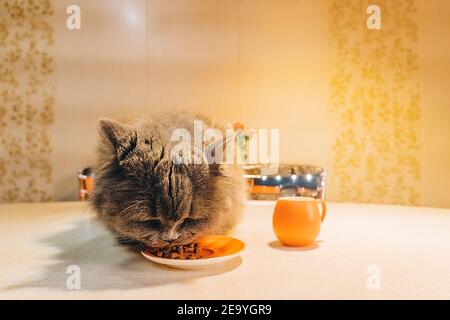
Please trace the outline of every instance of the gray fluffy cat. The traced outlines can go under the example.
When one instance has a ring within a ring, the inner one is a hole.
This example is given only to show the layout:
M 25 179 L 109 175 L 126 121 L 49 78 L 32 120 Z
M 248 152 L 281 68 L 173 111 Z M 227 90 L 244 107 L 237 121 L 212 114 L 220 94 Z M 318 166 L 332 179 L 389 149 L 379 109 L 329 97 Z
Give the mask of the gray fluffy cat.
M 99 131 L 101 136 L 92 205 L 99 219 L 119 238 L 121 243 L 137 244 L 158 247 L 190 243 L 199 234 L 224 234 L 234 226 L 240 214 L 245 193 L 241 174 L 235 165 L 199 164 L 174 164 L 171 157 L 171 149 L 175 143 L 170 140 L 173 129 L 185 128 L 193 135 L 193 121 L 200 118 L 186 113 L 169 113 L 149 117 L 133 118 L 120 122 L 100 118 Z M 210 122 L 202 118 L 204 130 L 211 126 Z

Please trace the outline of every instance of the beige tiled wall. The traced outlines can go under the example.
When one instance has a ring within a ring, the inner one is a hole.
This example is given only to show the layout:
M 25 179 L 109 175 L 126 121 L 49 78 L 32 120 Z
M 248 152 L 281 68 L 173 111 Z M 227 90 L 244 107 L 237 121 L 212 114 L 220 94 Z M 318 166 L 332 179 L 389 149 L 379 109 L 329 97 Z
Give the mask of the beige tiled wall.
M 58 0 L 53 2 L 55 14 L 54 24 L 55 40 L 54 52 L 55 88 L 55 122 L 52 129 L 54 186 L 54 199 L 76 199 L 76 174 L 78 169 L 91 165 L 95 162 L 95 145 L 97 136 L 96 127 L 98 118 L 102 116 L 112 116 L 130 108 L 141 108 L 145 106 L 146 96 L 146 30 L 145 0 L 111 1 L 107 0 L 81 1 Z M 75 3 L 81 7 L 81 30 L 70 30 L 66 29 L 66 7 Z
M 447 196 L 450 185 L 450 129 L 446 123 L 450 116 L 450 53 L 450 44 L 444 40 L 450 37 L 450 2 L 443 0 L 398 0 L 392 8 L 386 0 L 377 2 L 386 7 L 385 36 L 378 34 L 378 42 L 389 50 L 394 49 L 395 37 L 399 35 L 403 48 L 418 56 L 418 64 L 407 80 L 411 89 L 394 93 L 381 115 L 369 117 L 382 128 L 414 128 L 414 135 L 405 136 L 401 143 L 393 145 L 395 155 L 406 155 L 401 151 L 415 139 L 419 142 L 409 153 L 418 165 L 419 175 L 411 175 L 410 167 L 386 156 L 386 150 L 372 154 L 365 148 L 356 163 L 342 161 L 335 145 L 344 130 L 354 130 L 356 141 L 374 145 L 368 130 L 354 125 L 336 111 L 332 98 L 333 78 L 339 61 L 344 62 L 359 48 L 364 59 L 368 58 L 367 48 L 374 48 L 366 43 L 356 41 L 358 48 L 348 46 L 359 37 L 365 37 L 367 30 L 357 29 L 365 24 L 365 0 L 170 0 L 120 0 L 53 0 L 51 21 L 54 43 L 45 47 L 53 57 L 53 72 L 49 80 L 54 85 L 52 93 L 54 122 L 44 130 L 50 139 L 51 182 L 40 187 L 56 200 L 76 199 L 76 170 L 94 162 L 97 117 L 146 108 L 171 109 L 177 108 L 202 111 L 226 122 L 240 121 L 251 127 L 281 128 L 280 154 L 282 161 L 323 165 L 329 169 L 330 181 L 329 200 L 413 204 L 450 207 L 450 201 Z M 419 117 L 411 123 L 390 114 L 392 101 L 408 97 L 418 91 Z M 65 29 L 66 7 L 74 3 L 80 5 L 82 12 L 82 28 L 76 32 Z M 363 116 L 352 98 L 353 89 L 339 88 L 345 97 L 344 105 L 357 115 Z M 333 24 L 337 14 L 333 9 L 336 2 L 347 5 L 342 14 L 348 25 L 340 26 Z M 378 175 L 386 175 L 385 181 L 407 187 L 380 190 Z M 342 180 L 337 174 L 353 173 L 347 185 L 354 191 L 342 192 Z M 340 36 L 352 36 L 339 51 L 334 41 Z M 409 29 L 417 31 L 417 40 L 406 38 L 400 33 Z M 356 154 L 351 143 L 345 143 L 343 151 L 346 156 Z M 351 63 L 347 65 L 351 77 L 362 76 Z M 37 197 L 21 196 L 13 201 L 41 200 Z M 384 168 L 398 168 L 392 179 Z M 352 84 L 373 85 L 363 78 Z M 382 69 L 388 77 L 395 75 L 393 69 Z M 372 171 L 373 178 L 357 180 Z M 14 164 L 5 162 L 6 170 L 14 169 Z M 375 168 L 367 158 L 372 155 L 376 162 Z M 388 116 L 389 123 L 380 122 L 383 116 Z M 5 194 L 7 188 L 2 184 L 0 193 Z M 5 50 L 0 43 L 3 62 Z M 4 151 L 0 156 L 7 160 Z M 347 33 L 346 27 L 354 29 Z
M 421 143 L 422 178 L 421 187 L 421 200 L 423 204 L 446 207 L 450 207 L 450 128 L 449 124 L 450 118 L 450 42 L 445 40 L 450 36 L 450 1 L 419 1 L 419 39 L 419 65 L 421 104 L 422 108 Z

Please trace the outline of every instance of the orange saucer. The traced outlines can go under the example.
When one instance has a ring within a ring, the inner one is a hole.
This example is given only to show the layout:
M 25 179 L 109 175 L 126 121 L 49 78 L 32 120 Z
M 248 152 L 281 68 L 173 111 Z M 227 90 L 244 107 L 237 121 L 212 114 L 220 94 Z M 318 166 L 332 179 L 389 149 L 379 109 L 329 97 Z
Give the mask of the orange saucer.
M 140 251 L 144 257 L 154 262 L 175 268 L 184 269 L 197 269 L 224 262 L 236 257 L 245 248 L 245 244 L 240 240 L 230 237 L 222 235 L 205 235 L 197 238 L 196 241 L 201 248 L 208 251 L 208 255 L 203 258 L 194 260 L 182 260 L 158 257 L 147 250 Z

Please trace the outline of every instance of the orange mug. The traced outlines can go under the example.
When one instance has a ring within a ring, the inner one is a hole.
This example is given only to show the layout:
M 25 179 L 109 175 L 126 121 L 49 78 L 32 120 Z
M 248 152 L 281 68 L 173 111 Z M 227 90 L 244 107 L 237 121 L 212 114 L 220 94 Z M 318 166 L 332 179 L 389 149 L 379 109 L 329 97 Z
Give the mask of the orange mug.
M 324 201 L 308 197 L 279 197 L 274 210 L 273 221 L 273 230 L 278 239 L 286 246 L 307 246 L 313 243 L 320 231 L 321 222 L 323 221 L 326 215 L 326 205 Z M 321 212 L 319 209 L 319 204 L 321 207 Z

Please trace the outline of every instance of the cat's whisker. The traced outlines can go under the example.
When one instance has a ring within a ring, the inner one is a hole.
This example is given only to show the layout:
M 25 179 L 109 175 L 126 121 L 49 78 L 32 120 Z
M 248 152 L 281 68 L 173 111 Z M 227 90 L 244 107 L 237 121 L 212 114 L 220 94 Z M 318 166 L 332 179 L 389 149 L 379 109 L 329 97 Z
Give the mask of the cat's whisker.
M 136 202 L 125 208 L 119 212 L 119 215 L 122 215 L 133 209 L 134 209 L 142 203 L 146 201 L 144 200 L 140 200 Z

